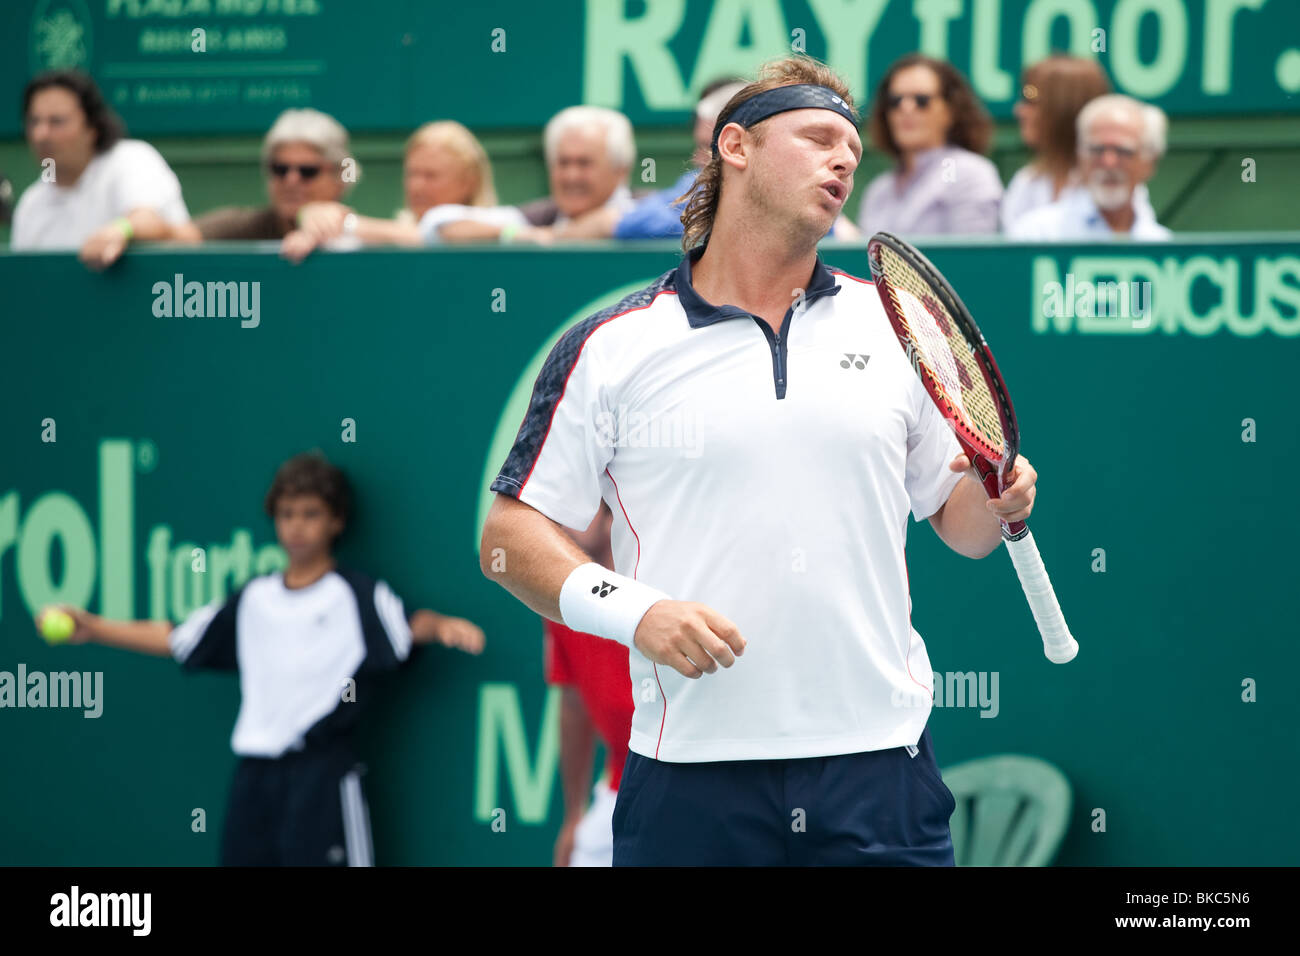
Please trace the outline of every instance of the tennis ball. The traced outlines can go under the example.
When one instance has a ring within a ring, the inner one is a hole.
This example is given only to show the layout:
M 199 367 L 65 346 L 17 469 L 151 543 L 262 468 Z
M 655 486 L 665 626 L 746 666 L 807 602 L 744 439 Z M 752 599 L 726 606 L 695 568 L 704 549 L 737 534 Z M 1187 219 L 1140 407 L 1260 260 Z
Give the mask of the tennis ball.
M 68 640 L 75 631 L 75 621 L 71 615 L 57 608 L 48 608 L 41 614 L 40 628 L 41 634 L 48 643 L 60 643 Z

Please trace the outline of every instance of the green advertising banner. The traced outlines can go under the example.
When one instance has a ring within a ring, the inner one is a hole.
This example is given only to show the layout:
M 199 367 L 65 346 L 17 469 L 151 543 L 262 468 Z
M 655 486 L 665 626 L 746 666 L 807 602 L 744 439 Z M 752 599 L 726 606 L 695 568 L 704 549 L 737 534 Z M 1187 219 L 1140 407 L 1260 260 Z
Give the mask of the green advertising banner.
M 558 779 L 558 696 L 542 682 L 541 620 L 480 572 L 477 544 L 488 484 L 515 433 L 537 364 L 561 330 L 677 264 L 668 243 L 615 248 L 379 251 L 314 255 L 298 268 L 250 245 L 205 251 L 134 250 L 106 274 L 89 273 L 70 255 L 0 254 L 0 282 L 7 291 L 0 344 L 0 770 L 0 865 L 215 864 L 234 758 L 228 746 L 239 698 L 234 676 L 183 673 L 174 662 L 100 647 L 46 646 L 30 618 L 45 603 L 67 601 L 113 617 L 179 618 L 284 561 L 260 505 L 276 466 L 294 452 L 318 447 L 350 474 L 359 502 L 339 558 L 389 582 L 406 603 L 476 620 L 489 641 L 480 658 L 428 647 L 371 702 L 360 739 L 379 864 L 547 864 L 563 810 Z M 909 522 L 908 556 L 915 628 L 924 636 L 936 674 L 932 733 L 941 766 L 996 753 L 1028 753 L 1056 764 L 1073 785 L 1075 803 L 1059 862 L 1083 865 L 1294 865 L 1299 700 L 1278 677 L 1299 664 L 1292 607 L 1300 520 L 1291 506 L 1300 442 L 1289 408 L 1300 333 L 1300 261 L 1295 235 L 1155 245 L 926 245 L 987 332 L 1022 419 L 1023 448 L 1041 475 L 1032 527 L 1081 651 L 1070 665 L 1049 664 L 1005 553 L 975 563 L 946 549 L 928 527 Z M 827 245 L 826 261 L 855 275 L 868 274 L 862 245 Z M 963 608 L 974 598 L 1003 611 L 976 623 Z
M 539 126 L 564 106 L 584 102 L 622 109 L 638 125 L 684 124 L 699 88 L 723 74 L 750 75 L 762 60 L 800 51 L 825 59 L 843 74 L 862 103 L 890 61 L 915 49 L 955 62 L 996 116 L 1007 117 L 1019 91 L 1020 68 L 1058 50 L 1097 58 L 1119 89 L 1183 116 L 1295 112 L 1300 88 L 1300 6 L 1291 0 L 694 0 L 557 0 L 549 3 L 447 4 L 400 0 L 378 4 L 352 0 L 8 0 L 0 14 L 0 86 L 11 106 L 0 113 L 0 136 L 19 135 L 18 95 L 27 77 L 43 68 L 75 66 L 93 73 L 136 134 L 262 132 L 281 109 L 311 105 L 334 114 L 351 129 L 408 129 L 428 120 L 454 117 L 475 128 Z

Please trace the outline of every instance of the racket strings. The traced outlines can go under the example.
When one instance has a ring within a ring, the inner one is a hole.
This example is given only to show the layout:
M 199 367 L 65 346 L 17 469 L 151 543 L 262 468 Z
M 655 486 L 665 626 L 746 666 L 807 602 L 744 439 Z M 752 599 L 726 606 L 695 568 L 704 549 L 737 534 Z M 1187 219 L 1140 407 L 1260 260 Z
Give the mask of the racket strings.
M 1006 448 L 997 399 L 986 381 L 973 347 L 947 309 L 934 297 L 930 285 L 914 267 L 886 245 L 880 251 L 888 293 L 906 326 L 908 357 L 937 387 L 965 427 L 994 449 Z

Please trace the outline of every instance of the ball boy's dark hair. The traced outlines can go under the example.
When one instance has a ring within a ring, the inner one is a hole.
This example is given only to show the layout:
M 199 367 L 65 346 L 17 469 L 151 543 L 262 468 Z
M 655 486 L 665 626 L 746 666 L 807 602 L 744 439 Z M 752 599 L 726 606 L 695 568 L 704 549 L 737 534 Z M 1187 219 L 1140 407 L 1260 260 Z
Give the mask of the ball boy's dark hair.
M 342 470 L 329 462 L 318 449 L 296 455 L 280 465 L 265 499 L 264 506 L 267 514 L 274 520 L 276 505 L 281 497 L 314 494 L 321 497 L 334 515 L 346 522 L 352 514 L 352 494 L 348 480 Z

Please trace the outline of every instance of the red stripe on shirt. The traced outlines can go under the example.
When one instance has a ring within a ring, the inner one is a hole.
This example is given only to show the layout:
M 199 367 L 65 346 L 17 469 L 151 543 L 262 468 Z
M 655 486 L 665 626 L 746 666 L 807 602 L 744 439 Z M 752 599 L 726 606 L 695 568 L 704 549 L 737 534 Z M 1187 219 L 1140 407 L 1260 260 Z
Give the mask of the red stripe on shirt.
M 617 500 L 624 517 L 637 543 L 637 557 L 632 578 L 635 580 L 639 566 L 641 547 L 639 538 L 623 504 L 616 481 L 607 467 L 605 473 L 613 484 Z M 659 751 L 666 722 L 667 701 L 658 674 L 657 663 L 653 666 L 662 704 L 661 724 L 654 757 L 658 759 Z M 636 690 L 634 686 L 633 693 L 635 699 Z

